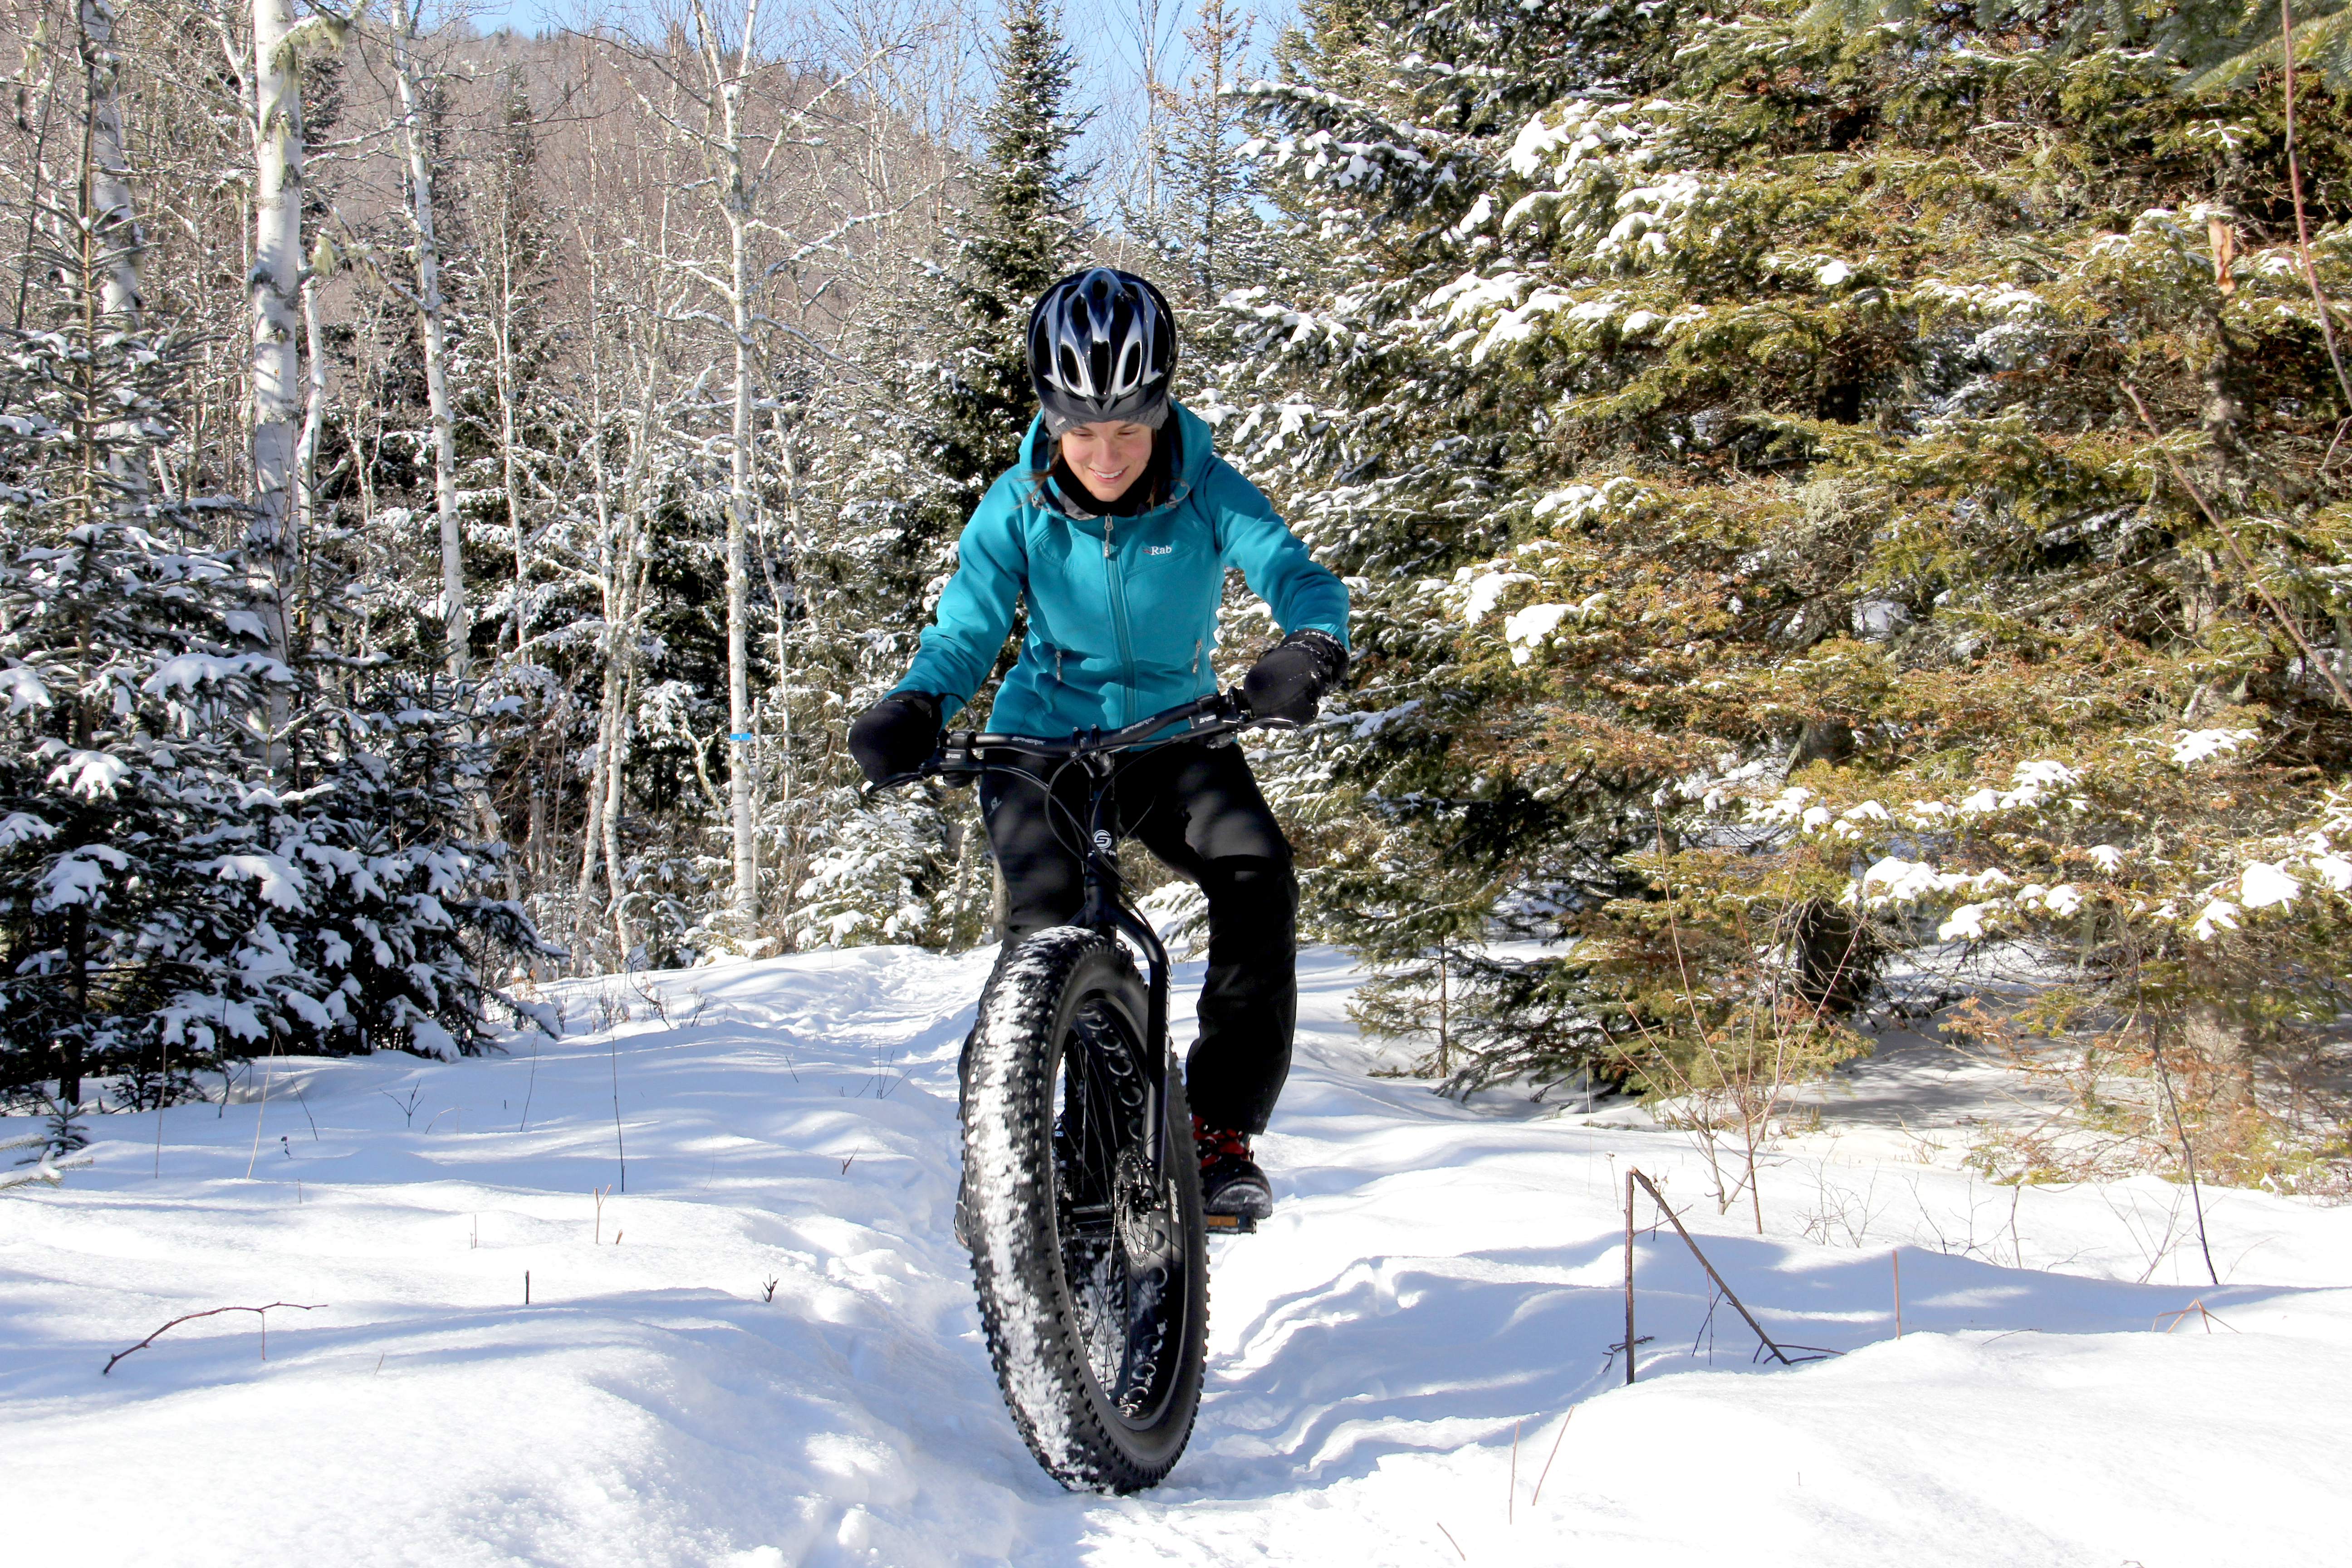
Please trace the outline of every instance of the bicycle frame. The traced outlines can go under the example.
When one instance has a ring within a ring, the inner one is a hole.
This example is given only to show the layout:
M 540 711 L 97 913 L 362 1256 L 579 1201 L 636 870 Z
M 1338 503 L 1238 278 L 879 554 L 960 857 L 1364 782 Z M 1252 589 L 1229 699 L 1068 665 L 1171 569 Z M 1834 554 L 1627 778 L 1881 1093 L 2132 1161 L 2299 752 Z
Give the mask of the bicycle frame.
M 1150 743 L 1202 739 L 1255 726 L 1296 727 L 1254 717 L 1237 689 L 1195 700 L 1114 731 L 1086 731 L 1065 742 L 1046 742 L 1021 736 L 965 731 L 947 732 L 938 752 L 919 769 L 874 783 L 866 794 L 934 776 L 959 785 L 990 773 L 1024 778 L 1041 786 L 1052 805 L 1053 782 L 1023 763 L 1077 765 L 1085 770 L 1090 801 L 1080 846 L 1084 900 L 1072 923 L 1129 939 L 1143 953 L 1147 971 L 1147 1060 L 1141 1064 L 1150 1099 L 1147 1110 L 1150 1174 L 1155 1183 L 1164 1178 L 1166 1166 L 1166 1074 L 1170 1054 L 1169 1007 L 1171 966 L 1165 948 L 1148 921 L 1122 897 L 1115 861 L 1118 841 L 1116 824 L 1106 822 L 1118 754 Z

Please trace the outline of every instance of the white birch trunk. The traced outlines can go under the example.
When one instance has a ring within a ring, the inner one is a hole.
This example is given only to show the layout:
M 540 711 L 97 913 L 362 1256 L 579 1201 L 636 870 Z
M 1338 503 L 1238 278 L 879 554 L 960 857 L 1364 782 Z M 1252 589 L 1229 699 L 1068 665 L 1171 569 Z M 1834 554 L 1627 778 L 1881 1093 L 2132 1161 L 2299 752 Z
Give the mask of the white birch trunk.
M 605 872 L 607 908 L 623 969 L 635 942 L 626 917 L 618 826 L 625 799 L 630 734 L 629 713 L 637 688 L 637 665 L 648 563 L 640 521 L 646 504 L 646 477 L 652 460 L 665 360 L 661 331 L 657 326 L 644 360 L 642 397 L 630 431 L 627 460 L 615 494 L 604 459 L 602 385 L 597 352 L 590 347 L 593 416 L 591 438 L 598 532 L 599 583 L 604 608 L 603 704 L 597 756 L 588 798 L 575 931 L 588 931 L 588 898 L 600 858 Z M 592 261 L 590 298 L 597 298 Z
M 138 271 L 144 245 L 131 200 L 120 104 L 121 61 L 113 44 L 114 11 L 106 0 L 80 0 L 78 11 L 79 55 L 84 75 L 84 143 L 82 158 L 83 286 L 92 292 L 87 304 L 111 327 L 137 329 L 141 307 Z M 135 515 L 149 489 L 148 468 L 121 443 L 108 453 L 106 468 L 118 515 Z M 119 437 L 129 431 L 118 423 L 109 433 Z
M 735 915 L 748 926 L 758 915 L 758 877 L 753 815 L 750 696 L 748 687 L 746 531 L 752 499 L 752 368 L 751 356 L 750 269 L 745 221 L 739 217 L 731 227 L 735 289 L 736 374 L 732 426 L 732 452 L 726 564 L 728 608 L 729 703 L 730 743 L 730 799 L 735 879 Z
M 602 847 L 600 825 L 605 773 L 613 755 L 611 734 L 614 714 L 611 630 L 614 547 L 612 526 L 610 484 L 604 447 L 605 391 L 598 336 L 592 331 L 587 334 L 589 417 L 588 447 L 596 525 L 594 542 L 606 623 L 604 698 L 599 715 L 598 738 L 583 804 L 582 853 L 572 912 L 572 965 L 574 973 L 591 973 L 590 901 Z M 596 256 L 593 247 L 583 246 L 588 271 L 587 298 L 592 317 L 599 296 Z
M 630 712 L 636 693 L 635 608 L 645 573 L 635 550 L 624 565 L 625 635 L 619 639 L 627 655 L 608 665 L 607 693 L 614 705 L 611 727 L 612 756 L 606 770 L 606 794 L 601 806 L 600 822 L 612 921 L 619 969 L 627 973 L 635 943 L 627 910 L 624 864 L 617 834 L 624 804 L 632 731 Z
M 603 847 L 600 826 L 605 772 L 612 754 L 611 735 L 612 710 L 609 704 L 599 716 L 598 741 L 584 798 L 582 855 L 572 911 L 572 959 L 573 973 L 593 973 L 592 943 L 595 928 L 589 913 Z M 612 675 L 608 668 L 605 682 L 610 687 Z
M 590 901 L 603 847 L 601 827 L 605 776 L 614 757 L 614 727 L 617 712 L 616 658 L 613 627 L 616 609 L 614 588 L 618 542 L 614 537 L 610 489 L 604 446 L 604 390 L 599 356 L 592 337 L 589 353 L 591 408 L 590 444 L 596 529 L 597 574 L 605 624 L 604 644 L 604 668 L 596 749 L 585 795 L 582 853 L 573 911 L 572 948 L 575 973 L 587 973 L 594 925 L 590 919 Z M 593 303 L 596 296 L 593 258 L 589 296 Z
M 516 287 L 513 273 L 513 236 L 502 211 L 499 235 L 500 282 L 499 305 L 493 322 L 495 365 L 499 408 L 501 467 L 506 510 L 512 538 L 512 572 L 511 607 L 513 651 L 518 668 L 522 664 L 528 630 L 524 596 L 528 575 L 527 542 L 517 454 L 516 388 L 512 341 Z
M 717 87 L 724 175 L 721 205 L 730 233 L 730 300 L 735 340 L 730 476 L 726 563 L 728 615 L 730 782 L 735 916 L 748 927 L 757 918 L 759 906 L 751 775 L 751 710 L 748 687 L 746 532 L 754 487 L 752 428 L 754 374 L 751 332 L 756 277 L 749 252 L 753 194 L 744 168 L 743 89 L 758 20 L 759 0 L 745 0 L 739 46 L 731 69 L 698 0 L 696 13 L 704 53 Z
M 763 528 L 761 566 L 771 595 L 777 677 L 771 697 L 771 710 L 774 713 L 775 817 L 779 831 L 779 905 L 774 913 L 779 930 L 788 922 L 795 893 L 794 763 L 789 624 L 792 606 L 784 588 L 769 563 L 772 554 Z M 778 450 L 786 486 L 787 523 L 782 539 L 788 566 L 797 555 L 801 476 L 792 450 L 790 431 L 780 409 L 774 416 Z
M 433 199 L 433 176 L 424 121 L 422 74 L 416 56 L 417 16 L 409 0 L 392 0 L 394 52 L 409 177 L 410 215 L 417 276 L 416 301 L 424 348 L 429 416 L 434 443 L 436 495 L 442 570 L 442 615 L 446 640 L 446 668 L 453 679 L 462 680 L 467 673 L 471 621 L 464 575 L 463 536 L 457 508 L 453 416 L 447 386 L 445 303 L 441 293 Z
M 326 395 L 325 361 L 321 349 L 321 327 L 318 310 L 316 279 L 306 279 L 299 295 L 310 357 L 305 413 L 297 449 L 297 527 L 299 540 L 314 538 L 315 523 L 318 449 L 323 425 Z
M 255 577 L 272 653 L 283 660 L 292 657 L 289 598 L 298 542 L 295 537 L 295 495 L 301 395 L 297 322 L 303 257 L 300 235 L 305 151 L 299 86 L 299 53 L 289 0 L 254 0 L 254 141 L 256 159 L 254 256 L 250 277 L 252 346 L 252 449 L 256 507 L 246 546 L 248 570 Z M 273 697 L 272 731 L 283 721 L 283 698 Z
M 88 208 L 101 311 L 120 323 L 134 322 L 141 307 L 139 268 L 144 245 L 131 200 L 119 93 L 121 63 L 114 49 L 115 10 L 108 0 L 80 0 L 79 7 L 79 44 L 85 79 Z

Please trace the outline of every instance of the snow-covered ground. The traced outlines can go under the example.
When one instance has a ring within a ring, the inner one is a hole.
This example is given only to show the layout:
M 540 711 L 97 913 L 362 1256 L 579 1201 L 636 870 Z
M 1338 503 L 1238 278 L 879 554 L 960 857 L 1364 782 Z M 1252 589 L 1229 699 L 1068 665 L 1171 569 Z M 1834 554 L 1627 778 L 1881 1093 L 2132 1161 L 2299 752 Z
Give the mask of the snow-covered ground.
M 1282 1208 L 1259 1235 L 1217 1243 L 1208 1392 L 1189 1454 L 1163 1489 L 1126 1500 L 1066 1495 L 1036 1470 L 1000 1405 L 948 1218 L 954 1189 L 953 1059 L 986 959 L 868 949 L 567 988 L 568 1037 L 498 1059 L 274 1063 L 232 1104 L 99 1121 L 95 1167 L 0 1200 L 0 1445 L 12 1562 L 117 1564 L 643 1564 L 1612 1563 L 2258 1565 L 2344 1562 L 2352 1552 L 2352 1213 L 2242 1193 L 2208 1194 L 2214 1288 L 2178 1189 L 2153 1179 L 2097 1187 L 2011 1189 L 1902 1154 L 1906 1058 L 1847 1097 L 1839 1139 L 1808 1141 L 1765 1173 L 1765 1237 L 1743 1209 L 1717 1215 L 1686 1140 L 1501 1098 L 1460 1106 L 1387 1078 L 1345 1021 L 1346 965 L 1310 954 L 1298 1065 L 1264 1152 Z M 1636 1164 L 1664 1186 L 1722 1273 L 1778 1340 L 1846 1353 L 1790 1368 L 1756 1364 L 1754 1340 L 1668 1228 L 1638 1242 L 1640 1383 L 1622 1386 L 1622 1173 Z M 100 1375 L 108 1358 L 182 1312 L 286 1301 L 265 1320 L 235 1311 L 180 1325 Z

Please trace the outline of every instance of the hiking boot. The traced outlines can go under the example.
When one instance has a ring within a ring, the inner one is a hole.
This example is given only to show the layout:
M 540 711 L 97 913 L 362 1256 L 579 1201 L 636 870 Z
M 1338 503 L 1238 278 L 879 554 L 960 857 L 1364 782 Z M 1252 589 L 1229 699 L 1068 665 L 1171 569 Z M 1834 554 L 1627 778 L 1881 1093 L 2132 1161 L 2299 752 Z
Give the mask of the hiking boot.
M 1199 1117 L 1193 1119 L 1195 1142 L 1200 1160 L 1204 1215 L 1213 1220 L 1220 1215 L 1247 1222 L 1238 1226 L 1219 1226 L 1215 1228 L 1254 1228 L 1255 1222 L 1270 1216 L 1273 1206 L 1270 1185 L 1265 1175 L 1253 1159 L 1249 1136 L 1236 1130 L 1207 1128 Z

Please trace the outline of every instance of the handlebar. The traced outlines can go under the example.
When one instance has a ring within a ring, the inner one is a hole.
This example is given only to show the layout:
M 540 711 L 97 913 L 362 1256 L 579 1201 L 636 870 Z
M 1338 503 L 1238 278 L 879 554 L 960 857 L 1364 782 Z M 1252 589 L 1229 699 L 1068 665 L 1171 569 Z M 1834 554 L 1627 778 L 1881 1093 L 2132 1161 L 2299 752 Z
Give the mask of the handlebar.
M 938 751 L 919 768 L 874 782 L 863 792 L 867 795 L 933 776 L 966 783 L 991 767 L 1021 759 L 1052 762 L 1128 750 L 1152 741 L 1200 740 L 1252 727 L 1297 728 L 1293 721 L 1260 718 L 1252 714 L 1239 687 L 1172 708 L 1118 730 L 1087 730 L 1062 741 L 971 731 L 946 731 Z M 1180 733 L 1165 735 L 1161 732 L 1181 722 L 1187 727 Z

